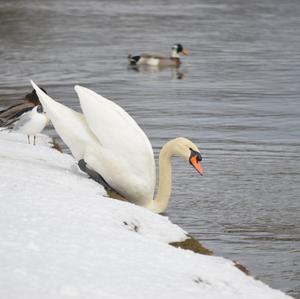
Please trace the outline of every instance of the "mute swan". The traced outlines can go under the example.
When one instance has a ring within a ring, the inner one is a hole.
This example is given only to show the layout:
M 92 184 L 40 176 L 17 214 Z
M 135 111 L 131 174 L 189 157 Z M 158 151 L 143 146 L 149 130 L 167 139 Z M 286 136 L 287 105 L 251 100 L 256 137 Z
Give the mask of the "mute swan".
M 162 56 L 158 55 L 148 54 L 143 54 L 136 56 L 128 55 L 128 59 L 131 65 L 139 65 L 160 66 L 176 66 L 178 67 L 181 63 L 179 54 L 189 55 L 188 54 L 188 50 L 184 48 L 181 44 L 176 44 L 172 47 L 171 56 L 169 57 Z
M 79 163 L 82 169 L 88 173 L 95 172 L 99 174 L 107 185 L 118 192 L 126 200 L 149 209 L 157 213 L 163 212 L 167 207 L 171 192 L 171 157 L 178 154 L 187 161 L 203 176 L 203 171 L 200 164 L 202 159 L 197 146 L 187 139 L 182 137 L 171 140 L 164 145 L 160 153 L 159 164 L 160 175 L 158 191 L 153 201 L 156 177 L 155 179 L 155 162 L 152 147 L 146 135 L 129 114 L 119 106 L 111 101 L 88 89 L 80 86 L 75 86 L 80 102 L 83 114 L 78 113 L 52 99 L 41 90 L 32 82 L 43 106 L 58 133 L 70 149 L 75 158 Z

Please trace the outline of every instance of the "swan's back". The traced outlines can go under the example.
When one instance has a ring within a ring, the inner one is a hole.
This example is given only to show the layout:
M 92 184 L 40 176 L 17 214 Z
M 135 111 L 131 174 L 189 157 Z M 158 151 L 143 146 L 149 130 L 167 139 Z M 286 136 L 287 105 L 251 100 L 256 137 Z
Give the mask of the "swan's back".
M 75 86 L 75 90 L 78 95 L 83 113 L 90 128 L 104 148 L 114 154 L 121 161 L 126 163 L 120 163 L 124 169 L 119 170 L 128 176 L 128 189 L 130 184 L 131 179 L 138 178 L 141 183 L 144 192 L 148 200 L 150 196 L 152 201 L 155 185 L 155 162 L 152 147 L 148 138 L 132 117 L 122 108 L 116 104 L 89 89 L 79 86 Z M 139 186 L 131 186 L 134 188 Z

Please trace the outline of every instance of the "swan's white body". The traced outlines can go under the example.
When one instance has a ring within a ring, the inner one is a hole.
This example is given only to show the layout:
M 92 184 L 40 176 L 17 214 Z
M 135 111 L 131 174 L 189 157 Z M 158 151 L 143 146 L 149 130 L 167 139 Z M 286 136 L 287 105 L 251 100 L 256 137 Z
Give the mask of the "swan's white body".
M 155 162 L 152 147 L 147 137 L 139 126 L 129 115 L 125 110 L 111 101 L 88 89 L 80 86 L 75 86 L 75 90 L 78 95 L 83 113 L 89 127 L 99 141 L 100 145 L 98 149 L 97 155 L 91 155 L 84 159 L 93 169 L 104 177 L 108 184 L 130 201 L 134 202 L 142 206 L 146 206 L 148 202 L 153 200 L 155 184 Z
M 34 88 L 45 110 L 57 132 L 69 148 L 77 161 L 83 159 L 89 168 L 101 175 L 107 184 L 129 201 L 158 213 L 163 212 L 167 207 L 171 192 L 171 156 L 176 155 L 181 156 L 192 164 L 199 172 L 203 174 L 200 164 L 201 156 L 198 149 L 190 140 L 183 138 L 176 138 L 165 144 L 160 153 L 160 173 L 159 186 L 155 200 L 153 200 L 155 188 L 155 162 L 152 147 L 149 140 L 143 131 L 124 109 L 111 101 L 88 89 L 80 86 L 75 86 L 83 113 L 83 115 L 55 101 L 51 98 L 32 82 Z
M 137 124 L 120 106 L 84 87 L 76 86 L 75 89 L 79 97 L 81 106 L 83 111 L 83 115 L 55 101 L 46 94 L 37 86 L 32 82 L 33 87 L 34 87 L 45 110 L 57 132 L 69 148 L 77 161 L 84 159 L 88 166 L 100 174 L 110 186 L 124 196 L 127 200 L 142 206 L 147 206 L 153 199 L 155 184 L 155 164 L 153 152 L 151 145 L 147 137 Z

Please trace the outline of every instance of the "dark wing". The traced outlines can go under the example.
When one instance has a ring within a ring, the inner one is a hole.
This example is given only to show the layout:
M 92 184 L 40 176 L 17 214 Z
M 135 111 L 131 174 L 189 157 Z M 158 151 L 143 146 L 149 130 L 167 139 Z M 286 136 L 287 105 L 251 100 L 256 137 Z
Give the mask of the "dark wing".
M 35 106 L 34 105 L 33 103 L 32 103 L 27 102 L 12 106 L 0 112 L 0 127 L 5 127 L 7 126 L 18 119 L 19 117 L 28 111 L 33 110 L 31 109 Z
M 8 110 L 20 105 L 21 104 L 23 104 L 23 102 L 21 103 L 19 103 L 9 107 L 0 111 L 0 117 L 1 115 L 2 114 L 8 111 Z

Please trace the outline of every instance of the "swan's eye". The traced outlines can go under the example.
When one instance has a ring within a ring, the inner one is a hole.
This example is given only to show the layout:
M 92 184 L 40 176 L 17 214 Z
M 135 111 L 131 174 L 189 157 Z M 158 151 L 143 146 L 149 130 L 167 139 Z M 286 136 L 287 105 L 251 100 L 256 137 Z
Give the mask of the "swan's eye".
M 42 113 L 43 111 L 43 110 L 42 106 L 38 105 L 37 110 L 37 112 Z
M 202 161 L 202 157 L 200 153 L 196 151 L 195 151 L 191 148 L 189 148 L 191 152 L 191 156 L 195 156 L 197 161 L 197 162 Z

